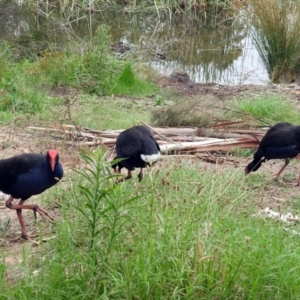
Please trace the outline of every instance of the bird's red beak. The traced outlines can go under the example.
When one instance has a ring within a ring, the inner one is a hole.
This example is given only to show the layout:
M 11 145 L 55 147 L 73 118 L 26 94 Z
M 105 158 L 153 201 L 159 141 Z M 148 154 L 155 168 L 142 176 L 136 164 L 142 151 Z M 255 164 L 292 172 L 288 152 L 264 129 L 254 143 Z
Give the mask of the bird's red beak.
M 50 161 L 50 166 L 52 171 L 54 172 L 56 161 L 52 159 Z
M 49 150 L 48 154 L 49 156 L 49 163 L 52 171 L 54 172 L 55 167 L 56 163 L 58 160 L 58 152 L 55 150 Z
M 250 173 L 250 171 L 247 167 L 247 165 L 244 169 L 245 173 L 248 174 Z

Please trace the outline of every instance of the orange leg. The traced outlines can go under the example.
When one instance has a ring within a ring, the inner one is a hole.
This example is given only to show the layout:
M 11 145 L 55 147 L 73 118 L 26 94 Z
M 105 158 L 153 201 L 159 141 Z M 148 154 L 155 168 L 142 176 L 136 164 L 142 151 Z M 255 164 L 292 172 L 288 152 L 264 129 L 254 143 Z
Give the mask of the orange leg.
M 285 163 L 281 169 L 279 171 L 275 177 L 275 180 L 279 180 L 278 179 L 280 175 L 284 170 L 289 163 L 290 161 L 290 159 L 285 159 Z
M 5 206 L 11 209 L 16 209 L 18 219 L 21 227 L 22 233 L 21 237 L 25 239 L 28 239 L 28 237 L 25 224 L 23 218 L 22 213 L 22 209 L 29 209 L 33 210 L 35 218 L 37 217 L 36 214 L 37 211 L 45 220 L 45 216 L 47 216 L 53 223 L 54 219 L 54 218 L 49 215 L 46 211 L 40 208 L 36 205 L 26 205 L 22 204 L 25 202 L 22 200 L 20 200 L 19 204 L 15 205 L 11 203 L 14 199 L 12 196 L 6 201 Z

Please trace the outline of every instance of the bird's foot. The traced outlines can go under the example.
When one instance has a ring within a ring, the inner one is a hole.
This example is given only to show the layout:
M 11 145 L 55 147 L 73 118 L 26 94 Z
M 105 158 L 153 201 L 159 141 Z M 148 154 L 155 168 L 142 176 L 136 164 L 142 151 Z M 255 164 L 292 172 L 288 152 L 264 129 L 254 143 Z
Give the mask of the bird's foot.
M 123 177 L 119 179 L 115 182 L 117 183 L 120 183 L 126 181 L 126 177 Z
M 37 234 L 33 234 L 31 233 L 27 234 L 27 232 L 22 232 L 21 237 L 22 238 L 26 240 L 30 240 L 30 239 L 38 237 L 37 236 Z
M 46 216 L 52 224 L 53 222 L 54 224 L 54 219 L 48 212 L 44 210 L 39 207 L 37 206 L 39 205 L 35 205 L 35 207 L 33 209 L 35 219 L 37 219 L 36 211 L 37 212 L 38 212 L 44 220 L 46 220 Z
M 117 179 L 114 184 L 116 185 L 126 180 L 123 176 L 122 178 Z
M 278 184 L 279 185 L 286 187 L 289 185 L 290 184 L 288 184 L 284 181 L 280 179 L 276 178 L 278 179 L 275 178 L 274 179 Z
M 279 184 L 280 184 L 286 187 L 291 186 L 295 187 L 300 186 L 300 182 L 294 183 L 287 183 L 282 180 L 277 180 Z
M 127 177 L 123 177 L 117 180 L 116 183 L 120 183 L 130 179 L 133 177 L 131 176 L 125 176 Z
M 38 244 L 38 242 L 33 239 L 37 237 L 37 235 L 35 234 L 27 234 L 27 232 L 22 232 L 21 236 L 19 236 L 15 238 L 9 240 L 9 243 L 14 243 L 25 240 L 27 241 L 31 241 L 35 244 Z

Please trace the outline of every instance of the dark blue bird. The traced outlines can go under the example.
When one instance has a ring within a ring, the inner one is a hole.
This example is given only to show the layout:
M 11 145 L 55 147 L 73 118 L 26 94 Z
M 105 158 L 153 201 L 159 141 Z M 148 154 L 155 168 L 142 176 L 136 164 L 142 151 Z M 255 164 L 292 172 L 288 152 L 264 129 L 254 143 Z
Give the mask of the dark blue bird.
M 58 183 L 63 176 L 63 168 L 59 161 L 59 156 L 57 150 L 49 150 L 46 155 L 31 153 L 23 154 L 6 159 L 0 161 L 0 189 L 3 193 L 11 195 L 9 199 L 5 202 L 7 208 L 16 209 L 17 215 L 22 231 L 22 238 L 27 239 L 28 237 L 24 221 L 22 215 L 22 209 L 32 209 L 36 218 L 36 211 L 43 217 L 48 216 L 53 222 L 54 220 L 47 212 L 36 205 L 24 205 L 23 202 L 32 196 L 39 194 Z M 16 205 L 12 203 L 14 199 L 20 199 L 20 202 Z
M 289 163 L 291 159 L 297 156 L 300 152 L 300 126 L 296 126 L 286 122 L 282 122 L 275 125 L 269 129 L 261 141 L 258 149 L 254 155 L 253 161 L 248 164 L 245 169 L 245 173 L 253 172 L 259 169 L 262 163 L 268 160 L 273 159 L 285 159 L 285 163 L 276 175 L 275 177 L 276 181 L 280 175 Z M 300 173 L 297 184 L 298 186 L 300 183 Z
M 125 167 L 128 171 L 128 174 L 125 178 L 120 180 L 126 180 L 132 178 L 132 171 L 136 168 L 140 168 L 140 171 L 138 175 L 139 181 L 141 181 L 143 177 L 143 170 L 147 165 L 151 165 L 159 159 L 160 155 L 160 148 L 157 142 L 151 132 L 149 128 L 145 126 L 135 126 L 122 132 L 118 137 L 116 143 L 116 151 L 117 155 L 114 159 L 123 158 L 124 160 L 112 165 L 116 172 L 120 173 L 121 169 Z

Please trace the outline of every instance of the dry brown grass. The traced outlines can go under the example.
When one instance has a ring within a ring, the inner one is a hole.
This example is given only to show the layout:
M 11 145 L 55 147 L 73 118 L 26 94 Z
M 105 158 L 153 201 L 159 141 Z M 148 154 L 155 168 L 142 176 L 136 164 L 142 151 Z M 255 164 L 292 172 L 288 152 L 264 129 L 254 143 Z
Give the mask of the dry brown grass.
M 159 126 L 168 126 L 172 127 L 179 126 L 192 126 L 199 127 L 210 126 L 214 124 L 225 120 L 224 109 L 224 103 L 216 97 L 212 95 L 202 95 L 192 98 L 185 98 L 181 100 L 170 106 L 160 107 L 153 110 L 151 116 L 151 120 L 152 124 Z

